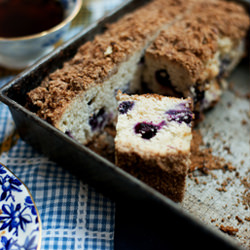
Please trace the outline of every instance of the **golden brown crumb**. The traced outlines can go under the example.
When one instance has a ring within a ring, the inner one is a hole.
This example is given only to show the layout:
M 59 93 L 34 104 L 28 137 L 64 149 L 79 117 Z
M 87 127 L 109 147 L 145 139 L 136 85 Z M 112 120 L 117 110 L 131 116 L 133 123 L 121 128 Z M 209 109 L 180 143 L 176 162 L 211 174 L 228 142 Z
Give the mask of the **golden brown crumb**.
M 217 43 L 218 35 L 215 29 L 209 26 L 202 24 L 194 18 L 193 19 L 189 17 L 188 19 L 177 23 L 168 29 L 161 32 L 161 33 L 147 51 L 149 53 L 156 58 L 160 56 L 179 64 L 188 72 L 193 81 L 197 81 L 199 77 L 201 72 L 204 68 L 204 62 L 211 58 L 216 51 L 217 47 Z
M 249 217 L 248 217 L 243 218 L 247 221 L 250 221 L 250 215 Z
M 241 224 L 243 224 L 244 223 L 242 219 L 238 216 L 236 216 L 235 219 Z
M 242 126 L 247 125 L 247 122 L 244 118 L 241 122 L 241 124 L 244 125 Z
M 249 18 L 246 14 L 246 10 L 242 6 L 237 4 L 233 2 L 221 1 L 216 1 L 212 2 L 208 1 L 205 1 L 200 4 L 195 6 L 193 12 L 201 13 L 205 10 L 208 14 L 201 17 L 200 21 L 205 21 L 203 22 L 209 23 L 218 29 L 221 35 L 228 37 L 234 40 L 238 40 L 245 36 L 247 30 L 249 25 Z
M 239 231 L 238 228 L 235 228 L 231 226 L 228 226 L 220 225 L 219 229 L 223 232 L 228 234 L 231 235 L 237 235 L 235 234 Z
M 196 184 L 199 184 L 199 181 L 197 177 L 194 178 Z

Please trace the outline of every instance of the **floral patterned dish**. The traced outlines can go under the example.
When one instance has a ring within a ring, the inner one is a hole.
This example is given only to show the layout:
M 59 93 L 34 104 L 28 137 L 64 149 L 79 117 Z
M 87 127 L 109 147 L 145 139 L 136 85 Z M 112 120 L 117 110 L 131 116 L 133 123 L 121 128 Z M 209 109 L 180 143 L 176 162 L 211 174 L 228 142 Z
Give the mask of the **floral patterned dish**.
M 9 170 L 2 164 L 0 162 L 0 250 L 36 250 L 40 249 L 41 241 L 41 224 L 39 215 L 36 207 L 29 191 L 25 185 Z

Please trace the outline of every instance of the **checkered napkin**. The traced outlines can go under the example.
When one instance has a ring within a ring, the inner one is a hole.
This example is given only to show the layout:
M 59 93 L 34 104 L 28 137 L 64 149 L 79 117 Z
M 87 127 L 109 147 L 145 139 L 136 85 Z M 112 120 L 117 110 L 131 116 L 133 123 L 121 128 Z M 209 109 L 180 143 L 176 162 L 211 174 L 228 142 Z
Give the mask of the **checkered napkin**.
M 33 148 L 20 139 L 15 129 L 15 126 L 7 106 L 0 102 L 0 162 L 4 164 L 18 177 L 24 182 L 29 189 L 33 197 L 39 212 L 42 223 L 42 240 L 41 249 L 74 249 L 78 250 L 83 249 L 112 249 L 114 236 L 114 213 L 115 207 L 114 203 L 101 195 L 85 183 L 78 180 L 59 166 L 34 150 Z M 83 1 L 84 9 L 88 14 L 88 19 L 83 21 L 85 24 L 93 21 L 100 17 L 107 11 L 113 8 L 122 2 L 122 0 L 114 0 L 104 1 L 96 0 L 94 1 Z M 0 77 L 0 86 L 11 79 L 12 76 L 5 76 Z M 68 38 L 73 35 L 79 27 L 68 33 Z

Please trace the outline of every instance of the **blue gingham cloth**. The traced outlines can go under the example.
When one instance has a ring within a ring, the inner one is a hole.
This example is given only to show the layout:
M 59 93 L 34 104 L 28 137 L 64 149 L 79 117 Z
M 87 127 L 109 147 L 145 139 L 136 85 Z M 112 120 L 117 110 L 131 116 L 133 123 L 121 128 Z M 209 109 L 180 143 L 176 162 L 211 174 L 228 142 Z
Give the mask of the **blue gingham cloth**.
M 0 102 L 0 162 L 4 164 L 18 177 L 24 182 L 29 189 L 33 197 L 39 212 L 42 224 L 42 240 L 41 249 L 74 249 L 78 250 L 85 249 L 113 249 L 114 233 L 114 218 L 115 204 L 97 192 L 90 186 L 78 180 L 56 164 L 37 152 L 30 146 L 20 139 L 15 129 L 15 126 L 7 106 Z M 122 2 L 122 0 L 116 0 L 104 1 L 96 0 L 86 2 L 88 13 L 93 13 L 88 17 L 88 22 L 91 22 L 102 16 L 105 12 L 113 8 Z M 13 77 L 6 75 L 0 78 L 0 87 Z M 72 36 L 76 29 L 68 33 Z

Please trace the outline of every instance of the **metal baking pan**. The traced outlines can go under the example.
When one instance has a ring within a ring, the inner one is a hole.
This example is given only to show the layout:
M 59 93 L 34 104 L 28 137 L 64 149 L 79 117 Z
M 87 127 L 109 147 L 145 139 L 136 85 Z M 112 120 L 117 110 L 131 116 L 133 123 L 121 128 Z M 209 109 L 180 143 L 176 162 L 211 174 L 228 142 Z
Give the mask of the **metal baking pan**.
M 37 150 L 56 162 L 80 179 L 88 183 L 104 194 L 125 207 L 129 214 L 137 210 L 148 223 L 157 222 L 153 225 L 161 230 L 174 247 L 174 249 L 180 249 L 180 247 L 192 247 L 192 249 L 202 249 L 210 249 L 215 246 L 224 249 L 240 249 L 240 246 L 233 240 L 211 226 L 207 225 L 183 208 L 147 185 L 122 170 L 110 162 L 66 135 L 51 125 L 41 119 L 24 107 L 26 100 L 26 93 L 40 84 L 41 80 L 51 72 L 58 68 L 62 67 L 62 63 L 73 57 L 76 52 L 78 47 L 104 30 L 107 23 L 113 22 L 123 15 L 148 2 L 144 0 L 138 0 L 136 1 L 128 1 L 113 11 L 97 22 L 92 24 L 78 35 L 39 61 L 34 65 L 23 72 L 10 82 L 0 89 L 0 100 L 8 105 L 21 138 L 31 145 Z M 179 236 L 182 240 L 176 240 Z M 173 238 L 177 241 L 173 243 Z

